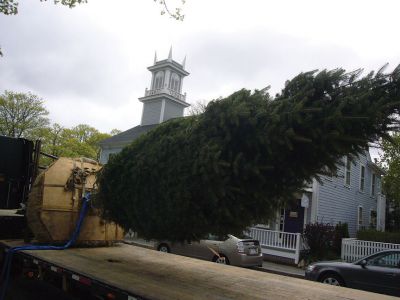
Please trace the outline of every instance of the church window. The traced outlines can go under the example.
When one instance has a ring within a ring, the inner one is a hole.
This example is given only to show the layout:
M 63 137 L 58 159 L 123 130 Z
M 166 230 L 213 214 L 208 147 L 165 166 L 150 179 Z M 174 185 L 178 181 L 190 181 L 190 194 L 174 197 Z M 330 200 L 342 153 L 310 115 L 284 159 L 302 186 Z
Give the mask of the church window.
M 169 88 L 177 92 L 179 92 L 180 86 L 180 79 L 179 77 L 176 73 L 172 73 L 171 76 L 169 86 Z
M 164 73 L 163 71 L 159 71 L 156 75 L 155 77 L 154 88 L 155 89 L 161 89 L 163 86 L 164 77 Z

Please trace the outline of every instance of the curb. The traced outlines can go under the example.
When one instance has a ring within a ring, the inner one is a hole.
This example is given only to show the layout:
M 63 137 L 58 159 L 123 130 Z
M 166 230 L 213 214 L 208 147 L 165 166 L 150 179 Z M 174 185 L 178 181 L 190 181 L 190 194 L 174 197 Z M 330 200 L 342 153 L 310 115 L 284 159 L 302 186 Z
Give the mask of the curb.
M 144 244 L 139 242 L 131 241 L 124 240 L 123 243 L 128 244 L 134 246 L 136 246 L 149 249 L 154 250 L 155 250 L 154 246 L 146 244 Z
M 304 279 L 305 277 L 305 275 L 296 274 L 296 273 L 287 272 L 276 270 L 268 269 L 261 267 L 255 267 L 252 269 L 263 272 L 271 273 L 279 275 L 287 276 L 295 278 Z

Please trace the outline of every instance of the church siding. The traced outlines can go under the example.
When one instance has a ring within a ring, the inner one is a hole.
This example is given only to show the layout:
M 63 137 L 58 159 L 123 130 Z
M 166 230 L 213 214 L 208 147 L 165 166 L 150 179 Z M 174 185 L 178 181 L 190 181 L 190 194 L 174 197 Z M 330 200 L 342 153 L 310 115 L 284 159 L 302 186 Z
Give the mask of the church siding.
M 162 102 L 158 101 L 156 102 L 148 102 L 144 103 L 143 108 L 143 114 L 142 125 L 146 125 L 155 124 L 159 123 L 162 104 Z
M 186 57 L 183 61 L 181 65 L 172 59 L 172 47 L 167 60 L 157 61 L 157 57 L 155 54 L 154 65 L 148 68 L 152 75 L 151 78 L 150 90 L 146 89 L 144 97 L 139 98 L 143 105 L 141 124 L 114 136 L 99 143 L 101 149 L 100 158 L 100 163 L 106 164 L 111 154 L 120 152 L 124 146 L 129 144 L 142 134 L 161 123 L 169 119 L 174 118 L 183 117 L 185 108 L 191 105 L 186 102 L 186 95 L 181 95 L 182 83 L 183 77 L 190 74 L 185 69 Z M 175 80 L 173 85 L 170 89 L 170 81 L 171 76 L 178 78 L 178 82 Z
M 110 155 L 119 153 L 122 149 L 123 148 L 121 145 L 120 147 L 110 148 L 101 149 L 100 158 L 99 160 L 101 164 L 103 164 L 107 163 L 110 157 Z
M 182 105 L 177 104 L 174 102 L 167 99 L 166 98 L 165 106 L 163 122 L 172 118 L 182 117 L 183 115 L 183 109 Z

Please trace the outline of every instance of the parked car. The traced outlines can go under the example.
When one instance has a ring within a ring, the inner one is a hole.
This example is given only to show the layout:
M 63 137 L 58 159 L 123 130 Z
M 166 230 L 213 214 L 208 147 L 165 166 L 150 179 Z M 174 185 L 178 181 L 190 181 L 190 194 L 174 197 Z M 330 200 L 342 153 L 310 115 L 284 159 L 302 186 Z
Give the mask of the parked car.
M 161 241 L 156 243 L 155 246 L 158 251 L 193 257 L 223 264 L 229 264 L 237 266 L 245 267 L 262 266 L 263 258 L 259 241 L 244 236 L 240 238 L 231 235 L 221 238 L 210 234 L 207 239 L 201 240 L 197 242 L 173 243 L 166 241 Z
M 337 262 L 319 262 L 308 266 L 306 270 L 306 279 L 317 281 L 328 284 L 353 288 L 392 295 L 396 296 L 400 296 L 400 250 L 387 250 L 371 255 L 361 259 L 353 263 Z

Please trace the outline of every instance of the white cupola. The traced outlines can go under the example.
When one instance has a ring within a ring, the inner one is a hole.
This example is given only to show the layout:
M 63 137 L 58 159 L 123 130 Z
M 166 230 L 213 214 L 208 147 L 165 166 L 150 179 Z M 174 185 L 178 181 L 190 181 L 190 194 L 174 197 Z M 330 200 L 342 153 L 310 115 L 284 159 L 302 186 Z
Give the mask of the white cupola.
M 157 54 L 155 54 L 153 66 L 148 67 L 148 69 L 152 74 L 150 89 L 146 88 L 144 97 L 138 98 L 143 104 L 141 126 L 161 123 L 169 119 L 179 117 L 183 117 L 185 108 L 191 105 L 186 102 L 186 93 L 182 95 L 182 88 L 183 78 L 190 74 L 185 70 L 186 56 L 181 64 L 180 64 L 172 59 L 172 46 L 169 53 L 168 59 L 157 61 Z

